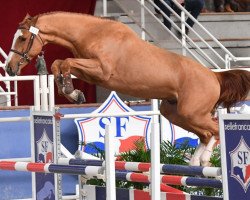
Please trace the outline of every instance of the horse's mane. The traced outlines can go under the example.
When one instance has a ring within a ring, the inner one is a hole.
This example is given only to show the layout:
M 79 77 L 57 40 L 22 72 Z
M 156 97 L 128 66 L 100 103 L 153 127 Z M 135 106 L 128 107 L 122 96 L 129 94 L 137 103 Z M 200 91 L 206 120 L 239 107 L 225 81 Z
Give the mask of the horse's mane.
M 61 11 L 52 11 L 50 12 L 42 13 L 37 16 L 41 16 L 50 15 L 59 14 L 65 14 L 80 15 L 87 15 L 89 14 L 75 12 Z
M 113 21 L 108 18 L 105 18 L 98 16 L 91 15 L 83 13 L 76 12 L 60 11 L 52 11 L 50 12 L 42 13 L 38 15 L 37 16 L 39 17 L 49 15 L 55 15 L 60 14 L 58 15 L 62 14 L 71 15 L 76 15 L 88 17 L 99 19 L 110 21 Z

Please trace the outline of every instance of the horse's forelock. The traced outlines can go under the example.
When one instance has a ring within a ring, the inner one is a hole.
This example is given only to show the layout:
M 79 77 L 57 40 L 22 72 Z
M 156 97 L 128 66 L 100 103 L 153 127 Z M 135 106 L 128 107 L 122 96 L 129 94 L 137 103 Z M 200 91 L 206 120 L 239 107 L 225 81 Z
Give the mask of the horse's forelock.
M 38 16 L 33 16 L 35 17 L 28 16 L 27 18 L 27 14 L 26 17 L 23 19 L 24 20 L 19 23 L 19 27 L 17 28 L 24 28 L 29 29 L 31 25 L 32 26 L 35 26 L 36 22 L 37 22 Z

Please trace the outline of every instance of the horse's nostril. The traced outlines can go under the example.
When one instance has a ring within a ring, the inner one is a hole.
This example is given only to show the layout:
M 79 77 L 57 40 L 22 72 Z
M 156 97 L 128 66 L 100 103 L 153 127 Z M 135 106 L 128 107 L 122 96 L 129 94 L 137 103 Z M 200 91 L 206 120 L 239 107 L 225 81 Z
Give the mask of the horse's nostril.
M 14 76 L 15 76 L 15 72 L 14 74 L 11 68 L 12 67 L 7 66 L 6 65 L 6 69 L 5 67 L 7 73 L 9 74 L 7 75 Z

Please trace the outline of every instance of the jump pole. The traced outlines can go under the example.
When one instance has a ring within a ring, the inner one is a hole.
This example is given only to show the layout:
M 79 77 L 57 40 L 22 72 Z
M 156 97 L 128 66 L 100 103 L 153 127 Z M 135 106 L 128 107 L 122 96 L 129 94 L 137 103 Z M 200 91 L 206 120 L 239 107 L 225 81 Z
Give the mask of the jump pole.
M 212 177 L 216 177 L 221 176 L 222 172 L 221 173 L 221 168 L 217 167 L 213 167 L 191 166 L 180 165 L 170 164 L 160 164 L 159 169 L 160 167 L 160 172 L 163 174 L 173 174 L 199 176 Z M 119 161 L 115 161 L 115 169 L 118 170 L 124 170 L 138 172 L 147 172 L 151 169 L 151 165 L 150 163 L 140 162 L 133 162 Z M 79 165 L 98 166 L 105 166 L 105 161 L 103 160 L 81 159 L 59 158 L 58 162 L 59 164 L 68 165 Z
M 0 170 L 20 171 L 29 172 L 33 172 L 37 173 L 46 174 L 46 176 L 49 174 L 68 174 L 81 175 L 85 175 L 90 177 L 94 177 L 98 175 L 99 174 L 103 174 L 103 167 L 95 166 L 83 166 L 65 165 L 61 165 L 50 163 L 40 163 L 16 161 L 0 161 Z

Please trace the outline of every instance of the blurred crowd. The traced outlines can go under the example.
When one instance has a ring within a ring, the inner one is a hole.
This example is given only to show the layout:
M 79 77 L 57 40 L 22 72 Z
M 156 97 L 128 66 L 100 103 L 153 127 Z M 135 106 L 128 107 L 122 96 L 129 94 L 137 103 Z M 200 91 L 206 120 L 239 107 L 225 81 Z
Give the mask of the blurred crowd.
M 204 12 L 250 12 L 250 0 L 205 0 L 205 5 L 203 11 Z

